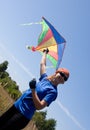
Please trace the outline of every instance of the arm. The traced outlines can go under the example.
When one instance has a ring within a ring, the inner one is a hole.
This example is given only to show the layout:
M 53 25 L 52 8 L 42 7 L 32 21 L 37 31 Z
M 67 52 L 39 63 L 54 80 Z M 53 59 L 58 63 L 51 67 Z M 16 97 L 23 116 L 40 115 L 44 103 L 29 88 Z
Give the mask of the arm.
M 35 90 L 36 83 L 35 78 L 33 83 L 33 80 L 31 81 L 29 85 L 32 91 L 32 96 L 34 104 L 37 110 L 41 110 L 42 109 L 48 105 L 46 101 L 44 100 L 40 100 Z M 49 51 L 48 49 L 47 49 L 43 51 L 43 54 L 40 65 L 40 75 L 43 75 L 41 74 L 45 73 L 46 69 L 46 56 Z
M 44 72 L 45 74 L 46 68 L 46 56 L 49 51 L 48 48 L 47 49 L 43 51 L 43 55 L 40 63 L 40 77 Z
M 41 100 L 40 102 L 40 100 L 35 90 L 36 89 L 32 89 L 32 95 L 34 104 L 37 110 L 41 110 L 42 109 L 48 105 L 46 101 L 45 100 Z
M 41 102 L 35 90 L 36 86 L 36 79 L 34 79 L 30 81 L 29 84 L 30 88 L 32 92 L 32 96 L 34 104 L 37 110 L 38 110 L 42 109 L 48 105 L 46 101 L 45 100 L 41 100 Z

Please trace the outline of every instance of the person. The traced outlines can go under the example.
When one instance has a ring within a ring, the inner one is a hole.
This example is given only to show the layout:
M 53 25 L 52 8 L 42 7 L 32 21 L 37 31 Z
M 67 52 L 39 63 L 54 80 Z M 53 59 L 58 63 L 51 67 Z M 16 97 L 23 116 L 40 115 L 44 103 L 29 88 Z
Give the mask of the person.
M 23 93 L 20 98 L 16 100 L 9 110 L 6 111 L 0 118 L 0 130 L 19 130 L 25 128 L 25 127 L 29 122 L 32 118 L 36 110 L 40 110 L 46 107 L 46 106 L 48 107 L 52 102 L 56 100 L 58 94 L 58 90 L 57 87 L 59 84 L 63 84 L 68 80 L 69 76 L 69 71 L 65 68 L 61 68 L 57 69 L 55 73 L 53 75 L 49 76 L 46 74 L 46 56 L 49 51 L 50 50 L 46 49 L 43 52 L 43 53 L 40 65 L 40 77 L 38 82 L 36 82 L 36 79 L 32 79 L 29 83 L 30 88 Z

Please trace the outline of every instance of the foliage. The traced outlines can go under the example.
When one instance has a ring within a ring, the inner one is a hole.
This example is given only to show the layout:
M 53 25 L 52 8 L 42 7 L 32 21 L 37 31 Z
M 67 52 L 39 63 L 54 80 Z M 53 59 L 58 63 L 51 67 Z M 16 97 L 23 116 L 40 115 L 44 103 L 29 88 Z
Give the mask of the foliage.
M 4 61 L 4 62 L 0 64 L 0 82 L 4 88 L 5 90 L 6 88 L 6 90 L 13 99 L 16 100 L 20 97 L 22 93 L 19 91 L 19 86 L 15 83 L 17 82 L 13 81 L 9 75 L 9 74 L 6 70 L 8 67 L 8 61 Z
M 39 129 L 37 130 L 55 130 L 56 122 L 54 119 L 48 119 L 47 121 L 46 117 L 47 111 L 43 112 L 36 112 L 34 116 L 33 115 L 33 119 L 37 128 Z
M 4 61 L 4 62 L 0 64 L 0 72 L 3 72 L 7 69 L 8 65 L 8 61 Z

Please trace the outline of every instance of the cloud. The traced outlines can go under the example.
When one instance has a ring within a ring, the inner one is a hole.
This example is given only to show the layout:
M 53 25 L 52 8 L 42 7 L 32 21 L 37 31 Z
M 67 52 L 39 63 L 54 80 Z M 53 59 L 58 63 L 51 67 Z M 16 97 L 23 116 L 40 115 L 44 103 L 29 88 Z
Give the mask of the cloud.
M 58 100 L 56 100 L 56 102 L 59 106 L 66 114 L 78 127 L 82 130 L 84 130 L 86 129 L 82 127 L 82 126 L 77 120 L 69 111 L 64 105 L 63 107 L 63 104 Z
M 34 77 L 32 73 L 19 61 L 12 55 L 12 57 L 11 55 L 12 59 L 24 70 L 32 79 Z
M 10 58 L 11 59 L 12 57 L 12 60 L 22 68 L 32 79 L 34 76 L 22 63 L 9 51 L 6 47 L 6 46 L 1 43 L 0 44 L 0 49 L 3 49 L 7 54 Z M 1 58 L 2 60 L 2 57 Z

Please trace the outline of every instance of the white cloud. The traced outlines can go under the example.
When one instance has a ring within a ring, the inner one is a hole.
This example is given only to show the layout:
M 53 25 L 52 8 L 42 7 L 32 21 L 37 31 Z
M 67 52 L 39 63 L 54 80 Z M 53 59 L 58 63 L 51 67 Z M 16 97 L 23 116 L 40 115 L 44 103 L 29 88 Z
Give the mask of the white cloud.
M 59 106 L 66 114 L 78 127 L 82 130 L 84 130 L 86 129 L 82 127 L 82 126 L 77 120 L 69 111 L 64 105 L 63 107 L 63 104 L 58 100 L 56 100 L 56 102 Z
M 12 57 L 12 60 L 22 68 L 32 79 L 34 77 L 32 73 L 19 61 L 7 48 L 1 43 L 0 44 L 0 49 L 3 49 L 7 54 L 10 58 L 11 59 Z M 0 58 L 3 59 L 3 57 Z

